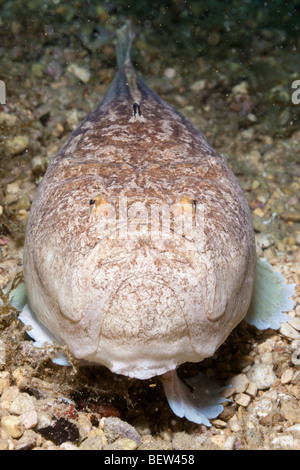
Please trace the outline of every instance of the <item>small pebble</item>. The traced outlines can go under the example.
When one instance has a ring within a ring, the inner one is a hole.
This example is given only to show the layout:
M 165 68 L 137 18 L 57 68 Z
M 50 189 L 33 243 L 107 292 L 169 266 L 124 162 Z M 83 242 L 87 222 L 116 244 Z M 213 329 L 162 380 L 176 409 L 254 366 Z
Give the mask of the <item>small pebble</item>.
M 233 87 L 231 91 L 233 95 L 238 95 L 243 94 L 241 95 L 248 94 L 249 92 L 249 84 L 245 81 L 243 81 Z
M 201 91 L 205 88 L 207 84 L 207 80 L 205 79 L 201 79 L 193 83 L 190 87 L 191 90 L 196 93 Z
M 44 69 L 44 65 L 40 63 L 34 63 L 33 65 L 32 63 L 31 69 L 32 73 L 35 77 L 39 78 L 43 77 Z
M 280 218 L 281 218 L 286 221 L 299 222 L 300 222 L 300 212 L 284 211 L 279 214 Z
M 84 83 L 87 83 L 90 79 L 90 71 L 85 68 L 77 66 L 76 64 L 72 64 L 67 67 L 67 72 L 69 72 L 71 73 L 80 80 Z
M 79 448 L 75 445 L 71 443 L 67 442 L 60 444 L 60 449 L 63 450 L 73 451 L 74 450 L 79 450 Z
M 14 400 L 11 404 L 9 411 L 11 414 L 20 415 L 29 411 L 35 410 L 34 409 L 34 403 L 32 397 L 26 393 L 20 393 Z
M 235 402 L 239 405 L 244 406 L 242 407 L 247 407 L 249 405 L 251 398 L 250 396 L 244 393 L 239 393 L 235 398 Z
M 40 156 L 35 156 L 31 161 L 31 166 L 33 173 L 37 174 L 41 173 L 45 173 L 45 172 L 47 168 L 47 163 L 46 159 Z
M 5 450 L 9 450 L 9 446 L 8 442 L 3 439 L 0 439 L 0 451 Z
M 288 323 L 283 323 L 280 328 L 280 330 L 279 330 L 282 335 L 290 339 L 300 339 L 300 333 L 295 329 Z
M 234 415 L 228 422 L 230 430 L 234 432 L 239 432 L 241 428 L 239 421 L 236 415 Z
M 288 322 L 292 327 L 298 331 L 300 331 L 300 317 L 297 317 L 290 319 Z
M 115 442 L 121 446 L 122 450 L 136 450 L 138 446 L 137 442 L 134 440 L 126 438 L 121 438 L 123 439 L 119 439 Z
M 241 393 L 245 391 L 249 383 L 249 380 L 245 374 L 239 374 L 230 379 L 230 383 L 234 389 L 236 393 Z
M 273 362 L 273 353 L 271 352 L 266 352 L 262 354 L 261 358 L 261 362 L 265 364 L 272 364 Z
M 6 123 L 4 124 L 11 126 L 15 125 L 17 118 L 15 115 L 9 114 L 4 112 L 0 112 L 0 124 L 2 123 Z
M 14 181 L 14 182 L 7 184 L 5 190 L 6 194 L 17 194 L 20 190 L 20 181 Z
M 270 388 L 273 384 L 276 378 L 272 365 L 268 364 L 254 364 L 254 365 L 250 367 L 249 371 L 247 372 L 247 376 L 249 380 L 255 383 L 258 389 L 262 390 Z
M 259 208 L 256 208 L 253 212 L 253 214 L 259 217 L 264 217 L 265 213 L 262 209 L 258 207 Z
M 281 376 L 281 382 L 282 384 L 286 384 L 292 381 L 294 373 L 294 370 L 289 368 L 285 370 L 284 371 Z
M 4 416 L 1 420 L 1 425 L 4 430 L 13 438 L 19 438 L 23 435 L 24 429 L 24 428 L 19 417 L 10 415 L 6 416 Z
M 17 386 L 10 386 L 4 389 L 0 400 L 0 404 L 1 408 L 8 409 L 13 401 L 17 396 L 19 394 L 19 390 Z
M 10 156 L 14 156 L 20 154 L 25 151 L 28 146 L 29 142 L 29 140 L 28 136 L 24 135 L 20 135 L 11 139 L 7 139 L 5 143 L 5 147 Z
M 252 397 L 255 397 L 257 393 L 258 389 L 257 385 L 254 382 L 250 382 L 250 380 L 248 386 L 246 390 L 247 394 L 248 394 Z
M 260 400 L 256 402 L 253 412 L 257 415 L 258 418 L 263 418 L 267 416 L 272 411 L 273 405 L 271 400 L 267 398 L 261 398 Z
M 220 419 L 216 419 L 212 421 L 212 424 L 216 427 L 222 428 L 226 427 L 226 422 Z
M 103 430 L 109 444 L 115 441 L 119 438 L 128 438 L 136 441 L 139 446 L 141 442 L 141 439 L 135 428 L 128 423 L 116 417 L 108 417 L 105 421 Z
M 25 429 L 29 429 L 34 428 L 37 424 L 38 420 L 37 413 L 35 410 L 30 410 L 20 415 L 20 419 Z
M 237 437 L 234 435 L 230 435 L 226 440 L 222 449 L 225 450 L 234 450 L 235 448 L 235 444 L 237 440 Z
M 101 436 L 97 435 L 95 436 L 93 436 L 89 437 L 83 441 L 80 445 L 80 449 L 85 450 L 102 450 L 103 448 L 103 442 Z
M 300 423 L 296 423 L 298 424 L 295 424 L 287 428 L 286 431 L 287 431 L 293 434 L 294 437 L 299 438 L 300 438 Z
M 24 434 L 20 438 L 15 445 L 15 450 L 29 450 L 31 449 L 40 443 L 41 439 L 41 438 L 38 434 L 31 430 L 25 430 Z
M 255 236 L 256 242 L 260 248 L 261 247 L 262 249 L 266 249 L 274 245 L 275 243 L 275 241 L 272 235 L 268 234 L 260 233 Z
M 280 436 L 273 439 L 271 443 L 276 449 L 280 449 L 289 450 L 295 449 L 295 444 L 294 439 L 292 436 L 288 436 L 285 435 L 281 436 Z
M 170 67 L 166 68 L 164 72 L 164 76 L 169 79 L 171 79 L 175 78 L 177 73 L 175 69 L 173 68 L 168 68 Z
M 218 447 L 221 448 L 223 448 L 224 444 L 225 444 L 226 438 L 224 434 L 217 434 L 213 436 L 209 439 Z

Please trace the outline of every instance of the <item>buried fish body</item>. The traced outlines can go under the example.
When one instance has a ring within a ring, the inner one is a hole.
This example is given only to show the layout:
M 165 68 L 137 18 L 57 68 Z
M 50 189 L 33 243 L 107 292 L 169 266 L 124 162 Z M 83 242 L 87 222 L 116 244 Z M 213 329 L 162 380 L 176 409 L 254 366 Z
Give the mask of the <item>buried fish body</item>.
M 202 374 L 191 380 L 188 388 L 177 376 L 175 368 L 186 361 L 197 362 L 211 356 L 248 312 L 249 322 L 267 328 L 286 320 L 281 312 L 291 307 L 290 296 L 293 292 L 267 264 L 256 260 L 254 235 L 248 203 L 238 181 L 228 167 L 224 158 L 216 153 L 202 134 L 188 120 L 148 89 L 133 67 L 129 56 L 133 35 L 128 22 L 118 33 L 118 71 L 102 103 L 71 135 L 59 153 L 53 157 L 32 204 L 26 232 L 24 255 L 24 274 L 28 303 L 19 317 L 33 328 L 29 332 L 39 345 L 54 340 L 67 347 L 76 358 L 107 366 L 111 371 L 140 379 L 161 375 L 169 405 L 177 415 L 205 425 L 222 411 L 220 389 Z M 275 304 L 270 306 L 268 297 L 259 302 L 265 271 L 269 274 L 264 287 L 264 296 L 269 284 L 275 293 Z

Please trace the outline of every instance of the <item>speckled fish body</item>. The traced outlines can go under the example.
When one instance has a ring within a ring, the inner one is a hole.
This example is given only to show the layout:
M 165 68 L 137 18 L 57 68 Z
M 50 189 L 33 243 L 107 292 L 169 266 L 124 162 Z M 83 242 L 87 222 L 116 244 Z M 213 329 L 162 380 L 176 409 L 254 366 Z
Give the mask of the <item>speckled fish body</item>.
M 232 330 L 245 316 L 251 301 L 256 263 L 254 237 L 248 203 L 239 183 L 222 156 L 217 154 L 202 134 L 184 117 L 150 90 L 136 73 L 127 54 L 119 64 L 116 76 L 103 102 L 70 136 L 58 155 L 53 157 L 34 199 L 27 226 L 24 257 L 24 275 L 29 303 L 38 318 L 75 357 L 107 366 L 114 372 L 142 379 L 162 374 L 187 361 L 197 362 L 211 356 Z M 152 207 L 163 207 L 172 212 L 176 204 L 201 213 L 203 228 L 189 237 L 178 233 L 172 224 L 169 237 L 150 237 L 149 220 L 159 223 L 160 215 L 153 215 Z M 145 209 L 148 215 L 133 238 L 128 235 Z M 101 225 L 107 206 L 112 210 L 114 223 Z

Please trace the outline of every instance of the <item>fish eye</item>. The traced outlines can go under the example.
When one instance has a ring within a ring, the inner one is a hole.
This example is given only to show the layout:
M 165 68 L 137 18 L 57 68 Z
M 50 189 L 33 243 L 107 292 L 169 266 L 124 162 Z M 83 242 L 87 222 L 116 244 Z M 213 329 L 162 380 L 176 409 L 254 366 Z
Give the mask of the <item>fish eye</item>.
M 95 204 L 96 201 L 93 199 L 92 198 L 89 202 L 89 205 L 91 205 Z

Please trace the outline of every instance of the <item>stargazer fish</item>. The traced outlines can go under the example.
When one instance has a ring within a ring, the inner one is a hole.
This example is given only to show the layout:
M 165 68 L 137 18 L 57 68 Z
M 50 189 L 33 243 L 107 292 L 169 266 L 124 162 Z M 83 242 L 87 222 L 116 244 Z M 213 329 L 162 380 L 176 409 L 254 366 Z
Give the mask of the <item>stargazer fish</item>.
M 281 275 L 274 273 L 268 262 L 256 260 L 255 241 L 248 203 L 237 179 L 227 165 L 224 157 L 217 154 L 204 136 L 183 116 L 149 89 L 133 67 L 130 57 L 133 35 L 130 23 L 118 31 L 117 53 L 118 71 L 102 103 L 72 133 L 59 153 L 53 157 L 33 201 L 27 226 L 24 254 L 24 276 L 28 302 L 19 316 L 23 322 L 31 326 L 29 333 L 40 347 L 47 342 L 63 345 L 78 359 L 107 366 L 112 372 L 139 379 L 161 376 L 169 404 L 174 413 L 191 421 L 208 425 L 223 409 L 220 388 L 201 373 L 183 384 L 175 369 L 184 362 L 198 362 L 213 355 L 235 327 L 244 318 L 259 328 L 277 328 L 289 318 L 281 312 L 291 309 L 293 286 L 286 286 Z M 55 360 L 65 365 L 66 359 L 61 355 Z M 15 291 L 12 296 L 14 302 L 19 295 Z

